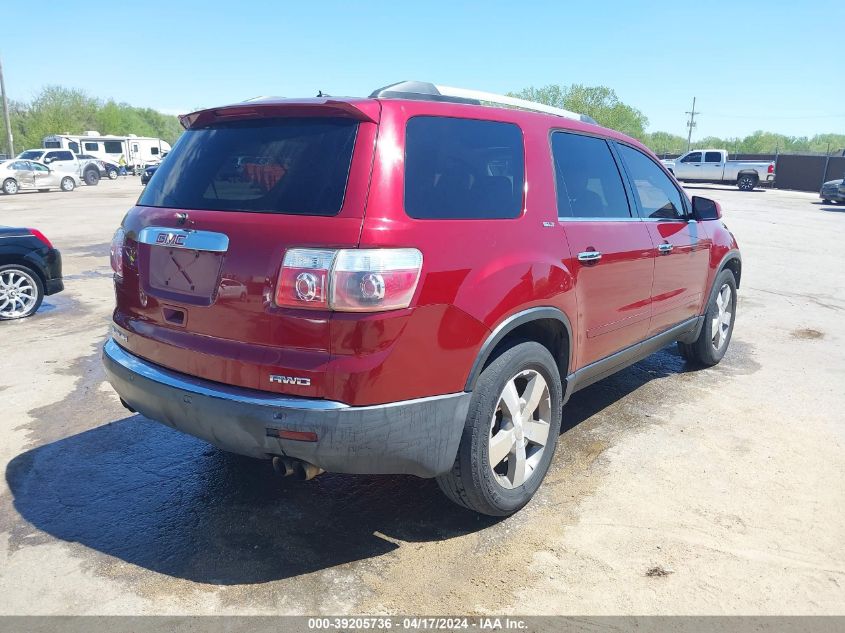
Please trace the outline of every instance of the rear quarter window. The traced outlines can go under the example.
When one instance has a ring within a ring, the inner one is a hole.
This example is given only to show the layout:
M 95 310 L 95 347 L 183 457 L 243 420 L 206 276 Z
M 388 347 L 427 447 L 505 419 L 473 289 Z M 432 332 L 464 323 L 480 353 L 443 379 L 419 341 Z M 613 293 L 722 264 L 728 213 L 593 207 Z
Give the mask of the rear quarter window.
M 518 217 L 522 212 L 524 183 L 524 153 L 522 132 L 516 124 L 492 121 L 429 116 L 420 116 L 409 119 L 406 130 L 405 180 L 404 203 L 406 212 L 411 218 L 426 219 L 502 219 Z
M 309 117 L 252 120 L 222 123 L 185 131 L 140 198 L 138 203 L 145 206 L 211 210 L 329 216 L 338 214 L 343 203 L 358 125 L 351 119 Z

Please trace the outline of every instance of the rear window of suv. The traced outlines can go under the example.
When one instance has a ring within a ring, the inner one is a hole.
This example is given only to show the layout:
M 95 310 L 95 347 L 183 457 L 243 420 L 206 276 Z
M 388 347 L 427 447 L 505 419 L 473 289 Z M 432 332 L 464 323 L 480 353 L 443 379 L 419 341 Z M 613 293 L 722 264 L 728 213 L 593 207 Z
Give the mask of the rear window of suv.
M 498 219 L 518 217 L 522 211 L 524 175 L 524 156 L 522 132 L 518 126 L 510 123 L 491 121 L 442 117 L 418 116 L 408 120 L 406 132 L 405 185 L 405 211 L 411 217 L 421 219 Z
M 339 213 L 343 203 L 358 123 L 350 119 L 309 117 L 253 120 L 221 123 L 185 131 L 139 199 L 139 205 L 155 207 L 174 207 L 191 209 L 330 216 Z

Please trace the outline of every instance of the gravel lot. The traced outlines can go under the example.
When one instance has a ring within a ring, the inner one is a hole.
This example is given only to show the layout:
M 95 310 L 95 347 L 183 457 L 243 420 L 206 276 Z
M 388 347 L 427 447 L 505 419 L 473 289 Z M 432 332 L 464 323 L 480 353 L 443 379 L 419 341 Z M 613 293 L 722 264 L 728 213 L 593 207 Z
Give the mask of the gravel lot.
M 0 224 L 32 226 L 43 230 L 64 253 L 66 292 L 47 299 L 36 317 L 0 326 L 0 614 L 376 613 L 659 614 L 845 614 L 845 248 L 845 206 L 822 206 L 814 194 L 762 190 L 747 194 L 725 187 L 693 187 L 690 192 L 718 199 L 744 253 L 744 266 L 737 323 L 731 347 L 721 366 L 690 372 L 672 347 L 576 395 L 564 411 L 564 431 L 552 471 L 534 501 L 515 517 L 500 521 L 473 516 L 445 502 L 432 482 L 408 477 L 322 476 L 304 483 L 276 478 L 267 464 L 229 455 L 124 410 L 106 382 L 99 361 L 113 302 L 108 250 L 112 233 L 141 190 L 132 177 L 64 193 L 0 195 Z

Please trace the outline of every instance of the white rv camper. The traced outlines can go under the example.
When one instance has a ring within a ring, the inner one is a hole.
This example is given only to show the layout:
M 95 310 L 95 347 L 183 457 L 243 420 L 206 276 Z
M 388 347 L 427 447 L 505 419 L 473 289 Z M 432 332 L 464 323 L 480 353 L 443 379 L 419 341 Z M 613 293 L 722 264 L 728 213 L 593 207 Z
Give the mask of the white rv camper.
M 95 131 L 87 131 L 81 135 L 53 135 L 43 138 L 43 147 L 68 149 L 78 154 L 90 154 L 115 163 L 119 162 L 120 157 L 124 156 L 128 168 L 138 172 L 146 166 L 159 163 L 163 155 L 170 151 L 171 147 L 168 143 L 158 138 L 146 137 L 140 137 L 132 134 L 124 136 L 112 135 L 101 135 Z

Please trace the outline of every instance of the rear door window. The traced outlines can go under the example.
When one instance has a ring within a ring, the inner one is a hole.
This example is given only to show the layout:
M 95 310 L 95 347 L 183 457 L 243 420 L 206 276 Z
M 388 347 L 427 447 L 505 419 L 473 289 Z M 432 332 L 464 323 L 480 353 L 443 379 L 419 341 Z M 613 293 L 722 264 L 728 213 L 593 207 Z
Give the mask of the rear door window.
M 349 119 L 309 117 L 266 119 L 219 123 L 203 128 L 186 130 L 139 199 L 140 206 L 309 215 L 336 215 L 342 207 L 358 125 L 357 121 Z
M 620 172 L 607 142 L 601 138 L 562 132 L 553 132 L 551 140 L 555 169 L 559 218 L 610 219 L 623 219 L 632 217 Z
M 720 152 L 705 152 L 705 158 L 704 162 L 709 163 L 721 163 L 722 159 L 722 156 Z
M 522 132 L 516 124 L 494 121 L 426 116 L 417 116 L 408 120 L 406 132 L 405 183 L 405 211 L 411 217 L 421 219 L 502 219 L 518 217 L 522 212 L 524 181 L 524 154 Z

